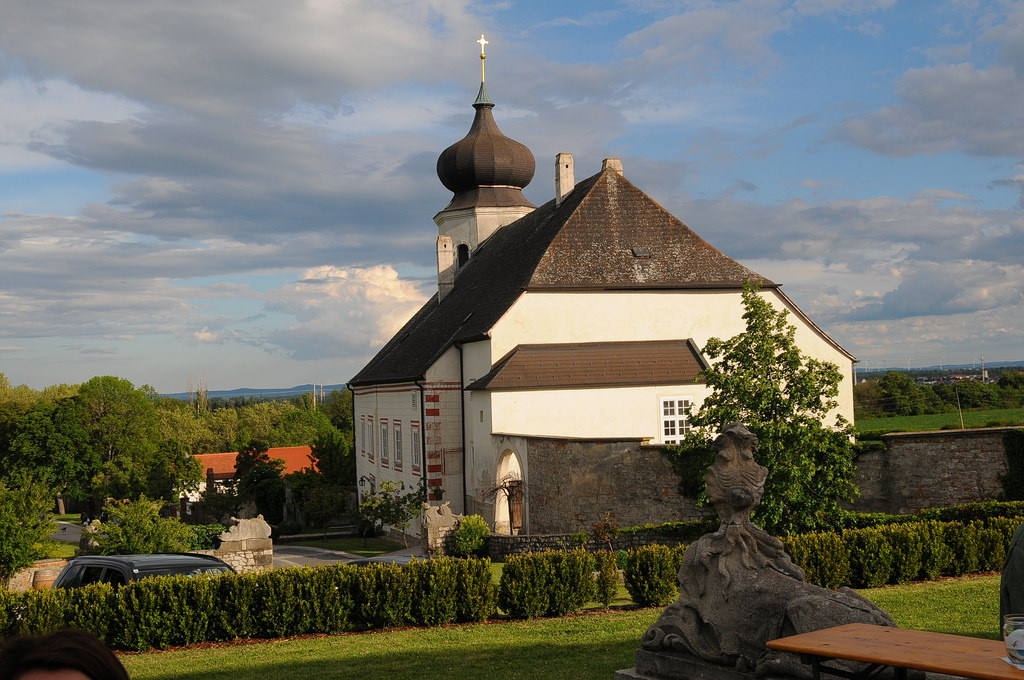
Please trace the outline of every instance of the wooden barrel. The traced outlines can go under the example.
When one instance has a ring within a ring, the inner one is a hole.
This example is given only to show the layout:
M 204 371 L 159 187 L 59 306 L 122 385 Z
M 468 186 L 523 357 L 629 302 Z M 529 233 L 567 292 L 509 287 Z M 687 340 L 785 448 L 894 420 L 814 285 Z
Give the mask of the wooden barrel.
M 33 578 L 33 590 L 46 590 L 51 588 L 61 570 L 52 568 L 40 568 L 35 571 Z

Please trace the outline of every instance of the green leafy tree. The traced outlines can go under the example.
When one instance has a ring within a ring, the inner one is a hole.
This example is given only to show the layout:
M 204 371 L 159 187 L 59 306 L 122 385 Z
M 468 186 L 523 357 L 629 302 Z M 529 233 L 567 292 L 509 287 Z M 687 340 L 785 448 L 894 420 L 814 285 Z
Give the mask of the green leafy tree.
M 202 507 L 208 519 L 220 522 L 224 522 L 233 517 L 238 516 L 243 506 L 243 501 L 239 496 L 233 481 L 227 481 L 223 483 L 215 483 L 208 479 L 207 485 L 202 497 Z
M 712 364 L 699 375 L 712 391 L 690 422 L 697 427 L 688 433 L 680 447 L 670 447 L 669 453 L 678 457 L 683 469 L 682 491 L 692 496 L 703 494 L 703 473 L 714 458 L 709 446 L 714 435 L 730 422 L 743 422 L 759 438 L 756 460 L 769 469 L 764 494 L 753 518 L 768 531 L 778 534 L 836 526 L 842 512 L 838 502 L 855 498 L 852 426 L 839 414 L 828 424 L 829 415 L 837 405 L 838 387 L 843 377 L 835 364 L 806 357 L 795 344 L 795 327 L 787 321 L 788 311 L 776 309 L 750 284 L 743 291 L 745 331 L 727 341 L 711 337 L 703 351 Z
M 48 536 L 56 530 L 50 510 L 53 502 L 53 494 L 46 484 L 34 479 L 24 471 L 15 474 L 6 482 L 0 482 L 0 587 L 18 570 L 30 565 L 36 560 L 47 556 L 46 544 Z
M 130 381 L 110 376 L 94 377 L 82 385 L 76 398 L 81 426 L 87 431 L 92 450 L 100 457 L 101 470 L 93 477 L 94 493 L 100 497 L 136 498 L 147 489 L 149 468 L 160 440 L 154 393 L 150 387 L 135 388 Z
M 321 475 L 329 484 L 354 486 L 356 482 L 356 462 L 353 453 L 353 445 L 351 433 L 345 434 L 333 428 L 331 431 L 317 439 L 311 446 L 310 460 L 314 470 Z
M 184 493 L 197 490 L 203 479 L 203 469 L 199 461 L 192 456 L 185 445 L 176 439 L 165 439 L 159 444 L 150 464 L 148 478 L 148 492 L 152 497 L 173 501 Z
M 407 547 L 408 541 L 405 531 L 422 511 L 422 505 L 426 500 L 426 490 L 420 485 L 407 492 L 404 482 L 396 482 L 388 480 L 381 483 L 379 489 L 374 489 L 364 494 L 359 507 L 360 516 L 378 531 L 388 525 L 401 532 Z
M 160 552 L 184 552 L 190 549 L 193 539 L 193 534 L 189 527 L 175 518 L 164 518 L 159 513 L 165 502 L 150 500 L 143 494 L 136 501 L 113 501 L 103 507 L 108 519 L 94 523 L 96 531 L 94 538 L 101 554 L 146 554 Z
M 283 461 L 269 458 L 266 444 L 255 442 L 240 448 L 236 460 L 236 476 L 238 493 L 243 501 L 251 501 L 269 524 L 278 525 L 283 519 L 285 496 L 285 487 L 282 475 L 284 468 Z

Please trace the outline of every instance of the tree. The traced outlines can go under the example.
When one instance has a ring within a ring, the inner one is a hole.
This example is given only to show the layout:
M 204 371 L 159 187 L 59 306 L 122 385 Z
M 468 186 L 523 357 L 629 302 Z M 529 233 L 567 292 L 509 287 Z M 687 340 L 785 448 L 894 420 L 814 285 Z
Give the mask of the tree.
M 35 560 L 46 557 L 46 544 L 48 536 L 56 530 L 50 510 L 52 506 L 52 492 L 45 484 L 33 479 L 25 471 L 13 474 L 8 483 L 0 482 L 0 585 L 4 584 L 18 570 L 32 564 Z
M 402 532 L 407 547 L 408 541 L 405 532 L 414 519 L 422 513 L 422 506 L 426 499 L 426 490 L 421 486 L 406 492 L 404 482 L 396 482 L 388 480 L 381 483 L 379 489 L 373 489 L 364 495 L 359 507 L 360 514 L 377 532 L 385 526 L 391 526 Z
M 94 493 L 99 497 L 133 498 L 147 490 L 149 466 L 160 440 L 154 393 L 147 385 L 137 389 L 127 380 L 110 376 L 94 377 L 82 385 L 75 400 L 78 404 L 80 423 L 88 434 L 91 447 L 100 458 L 101 469 L 98 475 L 94 475 Z
M 160 510 L 165 502 L 151 500 L 142 494 L 136 501 L 114 501 L 106 505 L 104 509 L 108 517 L 106 521 L 94 523 L 96 531 L 94 538 L 101 554 L 146 554 L 160 552 L 185 552 L 191 548 L 192 534 L 189 527 L 175 518 L 160 517 Z
M 330 483 L 336 485 L 345 485 L 354 486 L 356 482 L 356 463 L 353 448 L 351 433 L 346 434 L 336 430 L 332 430 L 315 441 L 311 447 L 310 459 L 314 469 Z
M 148 483 L 148 492 L 152 497 L 173 501 L 183 494 L 197 489 L 203 480 L 203 469 L 199 461 L 190 454 L 186 446 L 176 439 L 166 439 L 159 444 L 149 466 Z
M 680 447 L 670 447 L 669 453 L 677 457 L 683 470 L 682 491 L 691 497 L 703 492 L 703 473 L 714 457 L 709 447 L 714 434 L 730 422 L 743 422 L 759 438 L 757 461 L 769 469 L 762 501 L 753 518 L 767 530 L 777 534 L 833 527 L 842 513 L 838 502 L 855 498 L 852 425 L 837 414 L 830 425 L 825 422 L 837 405 L 838 385 L 843 377 L 836 365 L 805 356 L 795 343 L 795 327 L 787 321 L 788 311 L 778 310 L 760 296 L 756 287 L 748 284 L 743 291 L 745 331 L 727 341 L 712 337 L 702 351 L 712 364 L 699 375 L 712 391 L 690 422 L 697 427 L 689 432 Z
M 265 444 L 255 442 L 240 448 L 236 460 L 236 476 L 238 492 L 243 501 L 252 501 L 269 524 L 277 525 L 282 521 L 285 496 L 284 482 L 282 476 L 284 465 L 282 461 L 270 459 Z

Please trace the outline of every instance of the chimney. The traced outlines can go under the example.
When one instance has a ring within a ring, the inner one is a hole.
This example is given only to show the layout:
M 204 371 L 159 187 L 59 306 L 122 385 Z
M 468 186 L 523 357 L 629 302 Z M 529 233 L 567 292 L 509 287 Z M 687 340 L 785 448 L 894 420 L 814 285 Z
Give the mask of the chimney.
M 438 295 L 439 302 L 451 291 L 454 285 L 455 273 L 455 254 L 451 237 L 447 235 L 440 235 L 437 240 Z
M 623 175 L 623 170 L 622 163 L 620 158 L 608 158 L 603 160 L 602 167 L 602 171 L 609 170 L 616 172 L 621 175 Z
M 556 207 L 560 205 L 564 197 L 574 189 L 574 167 L 573 158 L 571 153 L 564 152 L 556 154 L 555 165 L 555 203 Z

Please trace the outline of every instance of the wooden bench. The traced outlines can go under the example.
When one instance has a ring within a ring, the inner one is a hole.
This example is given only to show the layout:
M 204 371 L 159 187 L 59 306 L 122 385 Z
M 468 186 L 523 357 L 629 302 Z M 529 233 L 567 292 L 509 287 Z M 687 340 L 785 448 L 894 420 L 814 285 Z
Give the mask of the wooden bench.
M 908 669 L 939 673 L 983 680 L 1024 680 L 1024 670 L 1017 669 L 1003 660 L 1006 654 L 1005 645 L 1000 641 L 864 624 L 849 624 L 770 641 L 765 645 L 770 649 L 800 654 L 804 662 L 811 664 L 814 680 L 818 680 L 822 672 L 849 678 L 866 677 L 887 666 L 896 669 L 897 678 L 904 680 Z M 871 664 L 863 673 L 855 674 L 845 670 L 823 665 L 828 660 L 847 660 Z

